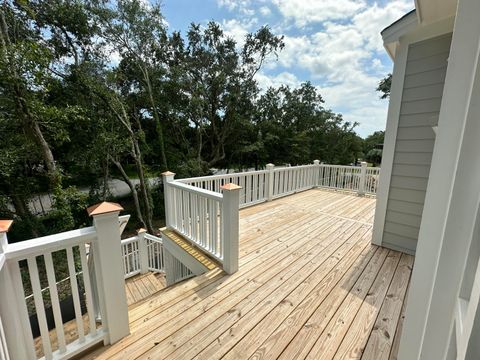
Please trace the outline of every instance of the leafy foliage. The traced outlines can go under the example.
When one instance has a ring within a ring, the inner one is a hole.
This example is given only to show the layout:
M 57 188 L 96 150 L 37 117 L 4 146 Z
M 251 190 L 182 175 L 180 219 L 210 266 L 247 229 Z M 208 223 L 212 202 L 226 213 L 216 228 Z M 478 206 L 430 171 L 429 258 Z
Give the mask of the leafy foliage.
M 376 89 L 376 91 L 380 92 L 383 94 L 379 97 L 382 99 L 386 99 L 390 97 L 391 84 L 392 78 L 392 74 L 388 74 L 385 78 L 380 81 Z
M 135 225 L 146 227 L 153 233 L 155 220 L 163 216 L 161 188 L 152 188 L 146 176 L 157 176 L 166 169 L 176 172 L 178 177 L 208 174 L 214 168 L 262 168 L 267 162 L 297 164 L 309 163 L 314 159 L 335 164 L 350 164 L 368 152 L 355 132 L 356 124 L 344 121 L 341 115 L 329 110 L 317 88 L 307 81 L 297 88 L 285 86 L 260 91 L 255 77 L 267 61 L 279 57 L 284 46 L 283 37 L 275 35 L 267 25 L 248 35 L 240 45 L 225 33 L 218 23 L 211 22 L 204 26 L 192 23 L 186 34 L 168 30 L 159 3 L 148 4 L 139 0 L 79 0 L 51 1 L 31 0 L 27 1 L 4 1 L 0 7 L 0 180 L 0 216 L 17 219 L 9 238 L 19 240 L 83 226 L 88 222 L 84 209 L 89 204 L 110 198 L 108 183 L 113 178 L 120 178 L 129 185 Z M 53 194 L 53 210 L 43 215 L 33 214 L 30 204 L 33 197 L 46 193 Z M 78 192 L 78 187 L 87 187 L 89 192 Z

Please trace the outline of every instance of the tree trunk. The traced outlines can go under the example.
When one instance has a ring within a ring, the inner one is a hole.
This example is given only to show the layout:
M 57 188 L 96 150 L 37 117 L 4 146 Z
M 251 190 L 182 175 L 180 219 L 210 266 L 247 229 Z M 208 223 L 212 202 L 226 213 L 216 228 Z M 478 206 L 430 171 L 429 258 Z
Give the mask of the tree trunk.
M 53 154 L 33 113 L 32 114 L 25 98 L 25 89 L 21 88 L 22 81 L 15 67 L 12 63 L 12 59 L 8 55 L 7 50 L 7 46 L 10 45 L 10 39 L 8 34 L 8 30 L 4 14 L 2 9 L 0 9 L 0 43 L 2 47 L 2 55 L 9 67 L 10 73 L 13 79 L 10 82 L 12 93 L 11 95 L 14 97 L 17 112 L 25 127 L 30 137 L 39 147 L 51 181 L 51 188 L 53 189 L 61 184 L 61 178 L 56 166 Z
M 134 157 L 137 169 L 137 172 L 139 176 L 140 188 L 143 200 L 146 224 L 147 229 L 151 234 L 155 233 L 153 228 L 152 221 L 152 208 L 150 202 L 150 198 L 148 190 L 148 185 L 146 182 L 143 169 L 143 162 L 142 162 L 140 149 L 138 145 L 138 141 L 136 139 L 132 139 L 132 144 L 133 148 L 132 154 Z
M 162 171 L 168 171 L 168 164 L 166 156 L 165 147 L 163 128 L 160 119 L 158 112 L 156 108 L 151 84 L 147 69 L 142 68 L 142 72 L 146 83 L 150 102 L 151 103 L 152 111 L 156 126 L 157 136 L 158 136 L 162 166 Z
M 14 206 L 16 215 L 20 217 L 23 222 L 26 223 L 32 237 L 32 238 L 36 238 L 40 236 L 38 226 L 38 222 L 28 207 L 27 201 L 23 197 L 16 193 L 14 189 L 12 189 L 10 198 Z
M 130 188 L 134 202 L 137 217 L 143 228 L 147 227 L 143 218 L 143 217 L 138 197 L 138 194 L 134 184 L 131 181 L 122 166 L 121 163 L 110 157 L 110 158 L 112 162 L 117 168 L 120 172 L 124 180 Z

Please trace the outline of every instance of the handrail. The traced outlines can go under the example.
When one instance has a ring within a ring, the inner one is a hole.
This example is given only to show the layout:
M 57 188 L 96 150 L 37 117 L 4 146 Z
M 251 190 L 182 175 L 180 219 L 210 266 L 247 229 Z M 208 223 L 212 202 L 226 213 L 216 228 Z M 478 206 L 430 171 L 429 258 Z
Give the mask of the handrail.
M 7 260 L 21 260 L 29 257 L 59 250 L 64 248 L 73 246 L 91 241 L 96 238 L 96 232 L 94 227 L 88 227 L 51 235 L 33 239 L 11 244 L 8 244 L 5 254 Z
M 202 181 L 214 179 L 220 179 L 231 178 L 249 175 L 256 174 L 266 173 L 268 171 L 264 170 L 253 170 L 255 171 L 250 171 L 233 173 L 210 175 L 198 177 L 194 177 L 178 179 L 177 178 L 176 182 L 186 183 Z
M 131 237 L 124 239 L 121 240 L 121 244 L 123 245 L 138 241 L 138 236 L 135 236 Z
M 168 185 L 188 192 L 193 193 L 201 194 L 201 196 L 208 198 L 213 200 L 220 201 L 224 198 L 223 197 L 222 195 L 216 192 L 200 188 L 179 182 L 175 181 L 170 183 Z
M 148 233 L 145 233 L 145 237 L 146 239 L 154 242 L 163 243 L 163 242 L 161 238 Z

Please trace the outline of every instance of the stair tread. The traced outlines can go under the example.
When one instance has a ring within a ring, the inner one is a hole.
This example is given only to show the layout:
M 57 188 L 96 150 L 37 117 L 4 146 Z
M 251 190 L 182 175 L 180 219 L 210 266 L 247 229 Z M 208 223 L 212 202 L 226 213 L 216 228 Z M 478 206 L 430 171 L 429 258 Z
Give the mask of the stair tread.
M 170 239 L 183 249 L 190 255 L 203 265 L 209 270 L 212 270 L 220 266 L 217 261 L 214 260 L 210 257 L 201 249 L 192 244 L 189 240 L 174 230 L 172 229 L 165 229 L 161 232 L 170 238 Z

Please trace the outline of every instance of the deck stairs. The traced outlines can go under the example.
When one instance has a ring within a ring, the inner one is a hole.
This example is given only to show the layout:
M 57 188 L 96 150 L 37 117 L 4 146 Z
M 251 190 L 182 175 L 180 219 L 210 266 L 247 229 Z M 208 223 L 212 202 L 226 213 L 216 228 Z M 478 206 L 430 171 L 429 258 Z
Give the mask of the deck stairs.
M 165 228 L 161 230 L 165 254 L 165 272 L 167 287 L 191 277 L 197 276 L 205 273 L 211 270 L 221 267 L 217 261 L 211 258 L 208 254 L 186 238 L 174 230 Z

